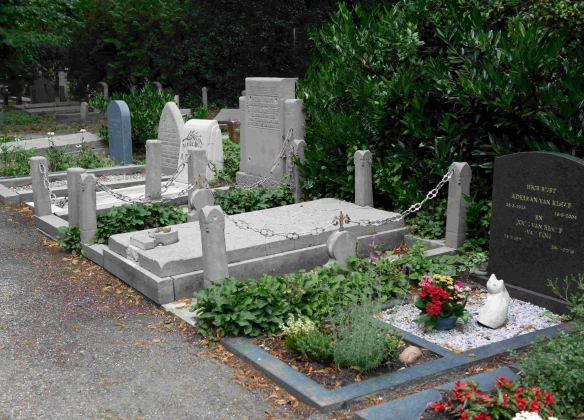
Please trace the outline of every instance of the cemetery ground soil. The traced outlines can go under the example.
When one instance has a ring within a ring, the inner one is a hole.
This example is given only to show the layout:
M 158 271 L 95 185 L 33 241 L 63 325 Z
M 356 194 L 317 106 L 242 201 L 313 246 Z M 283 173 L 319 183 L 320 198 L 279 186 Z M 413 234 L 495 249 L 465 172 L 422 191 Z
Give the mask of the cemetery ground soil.
M 178 418 L 215 419 L 353 419 L 355 411 L 512 363 L 514 358 L 506 356 L 412 386 L 366 398 L 348 409 L 322 415 L 300 402 L 220 346 L 210 349 L 194 330 L 91 262 L 74 258 L 60 249 L 57 244 L 34 229 L 31 210 L 18 206 L 0 205 L 0 420 L 37 418 L 58 419 L 157 419 Z

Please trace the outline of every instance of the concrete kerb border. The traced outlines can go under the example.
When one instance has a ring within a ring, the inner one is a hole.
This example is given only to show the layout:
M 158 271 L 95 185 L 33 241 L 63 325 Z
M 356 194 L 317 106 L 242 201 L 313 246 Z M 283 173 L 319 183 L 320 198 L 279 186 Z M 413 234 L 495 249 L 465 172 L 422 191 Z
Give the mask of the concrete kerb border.
M 530 346 L 539 335 L 555 336 L 562 331 L 572 331 L 574 326 L 570 323 L 566 323 L 540 330 L 457 354 L 446 349 L 440 351 L 442 358 L 409 368 L 342 387 L 335 390 L 328 390 L 252 343 L 252 339 L 241 337 L 225 337 L 219 341 L 226 349 L 257 369 L 302 402 L 324 413 L 339 409 L 344 409 L 368 396 L 418 384 L 459 369 L 465 369 L 473 365 L 493 359 L 502 354 Z M 417 336 L 414 344 L 433 349 L 435 345 Z M 405 337 L 411 338 L 411 334 L 401 330 Z

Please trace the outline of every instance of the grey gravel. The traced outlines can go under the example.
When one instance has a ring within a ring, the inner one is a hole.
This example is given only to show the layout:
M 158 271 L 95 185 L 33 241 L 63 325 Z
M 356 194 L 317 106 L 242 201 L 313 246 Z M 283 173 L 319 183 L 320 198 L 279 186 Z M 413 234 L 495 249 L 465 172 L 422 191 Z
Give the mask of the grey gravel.
M 274 418 L 283 418 L 284 414 L 262 399 L 259 393 L 244 389 L 230 379 L 234 374 L 230 367 L 196 354 L 202 348 L 192 336 L 176 330 L 167 333 L 147 328 L 148 323 L 160 321 L 146 310 L 157 310 L 157 306 L 149 302 L 140 303 L 139 309 L 130 310 L 118 319 L 105 307 L 96 307 L 89 296 L 73 297 L 59 269 L 66 263 L 67 254 L 54 250 L 52 255 L 43 244 L 44 238 L 32 226 L 30 220 L 19 219 L 10 207 L 0 206 L 0 419 L 99 419 L 103 418 L 152 419 L 264 419 L 268 410 Z

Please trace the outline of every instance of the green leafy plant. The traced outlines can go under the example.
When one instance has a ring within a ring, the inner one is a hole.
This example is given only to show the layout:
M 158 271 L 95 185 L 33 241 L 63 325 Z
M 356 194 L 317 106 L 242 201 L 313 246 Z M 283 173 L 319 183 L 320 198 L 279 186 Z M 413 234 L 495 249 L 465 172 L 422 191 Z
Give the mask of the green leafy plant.
M 34 148 L 30 149 L 26 149 L 20 146 L 9 146 L 5 144 L 0 144 L 0 176 L 21 176 L 30 174 L 30 170 L 29 159 L 37 154 Z
M 239 170 L 240 160 L 240 145 L 234 143 L 227 137 L 223 137 L 222 141 L 223 147 L 223 169 L 216 174 L 216 179 L 221 182 L 226 182 L 231 184 L 235 182 L 236 174 Z
M 65 249 L 71 252 L 75 256 L 82 256 L 82 250 L 80 234 L 80 230 L 78 226 L 63 226 L 58 228 L 59 234 L 57 237 L 60 246 Z
M 584 321 L 584 274 L 579 274 L 575 277 L 574 275 L 565 277 L 561 283 L 557 278 L 554 280 L 548 280 L 548 284 L 554 294 L 571 305 L 570 307 L 570 311 L 573 317 L 580 321 Z
M 415 216 L 407 221 L 409 225 L 409 231 L 424 238 L 433 239 L 439 239 L 445 237 L 447 201 L 445 198 L 440 200 L 432 201 L 430 205 L 426 205 L 426 208 L 415 213 Z
M 285 205 L 293 203 L 293 195 L 285 185 L 281 184 L 272 190 L 268 190 L 264 185 L 247 191 L 244 187 L 232 187 L 225 191 L 218 190 L 215 205 L 221 206 L 222 210 L 227 214 L 233 214 L 265 209 L 273 207 Z
M 289 350 L 302 356 L 307 359 L 325 363 L 331 359 L 333 350 L 330 337 L 324 333 L 309 319 L 305 317 L 295 320 L 293 314 L 290 314 L 286 323 L 279 326 L 284 335 L 285 345 Z

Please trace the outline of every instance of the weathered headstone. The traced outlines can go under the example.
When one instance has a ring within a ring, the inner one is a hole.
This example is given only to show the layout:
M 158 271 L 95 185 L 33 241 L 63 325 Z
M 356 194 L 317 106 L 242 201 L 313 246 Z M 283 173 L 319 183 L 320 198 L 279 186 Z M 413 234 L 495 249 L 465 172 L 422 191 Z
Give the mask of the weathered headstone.
M 109 93 L 109 88 L 107 83 L 103 82 L 99 82 L 98 85 L 102 91 L 103 92 L 101 92 L 104 97 L 108 97 Z
M 289 132 L 289 128 L 293 130 L 291 140 L 303 138 L 303 120 L 302 101 L 298 102 L 295 98 L 295 92 L 296 78 L 246 78 L 246 94 L 244 103 L 240 100 L 240 108 L 244 108 L 240 138 L 241 149 L 240 170 L 237 174 L 237 183 L 248 185 L 267 175 L 274 181 L 265 184 L 269 187 L 276 185 L 281 181 L 287 169 L 287 164 L 281 156 L 284 140 Z M 275 163 L 279 164 L 272 171 Z M 290 102 L 285 100 L 295 100 Z
M 326 245 L 327 252 L 329 256 L 329 261 L 323 266 L 328 268 L 334 263 L 345 266 L 348 266 L 347 258 L 357 256 L 357 247 L 358 241 L 356 235 L 348 231 L 347 230 L 333 232 L 328 239 Z
M 506 284 L 517 286 L 550 296 L 554 296 L 547 283 L 549 279 L 561 279 L 584 272 L 584 240 L 582 242 L 584 214 L 582 181 L 584 177 L 584 161 L 569 155 L 544 152 L 526 152 L 495 158 L 488 272 L 504 279 Z
M 44 103 L 55 102 L 55 94 L 54 89 L 50 82 L 46 78 L 42 77 L 34 81 L 34 87 L 36 103 Z
M 162 89 L 162 84 L 156 81 L 151 83 L 157 88 L 157 89 L 159 93 L 162 93 L 163 87 Z
M 62 71 L 58 73 L 59 87 L 59 97 L 61 102 L 63 102 L 67 101 L 68 93 L 68 88 L 67 73 Z
M 196 190 L 189 200 L 189 204 L 192 209 L 187 216 L 187 223 L 193 222 L 199 220 L 199 216 L 202 208 L 209 206 L 213 206 L 215 199 L 211 190 L 205 189 Z
M 187 149 L 192 147 L 205 149 L 208 161 L 215 163 L 218 170 L 223 168 L 223 157 L 222 136 L 216 120 L 190 120 L 184 123 L 179 110 L 174 102 L 170 102 L 165 105 L 162 113 L 158 129 L 158 139 L 162 141 L 162 169 L 164 174 L 173 174 L 182 162 L 188 161 L 188 154 Z M 176 181 L 188 183 L 188 169 L 184 168 L 178 176 Z M 214 177 L 213 171 L 207 167 L 206 176 L 209 181 Z
M 131 127 L 130 112 L 126 103 L 120 100 L 110 101 L 107 110 L 109 143 L 110 151 L 110 157 L 116 161 L 124 165 L 128 165 L 132 163 L 132 150 Z
M 359 150 L 354 153 L 355 179 L 355 204 L 365 207 L 366 206 L 373 207 L 373 194 L 372 171 L 372 155 L 370 151 L 366 150 Z

